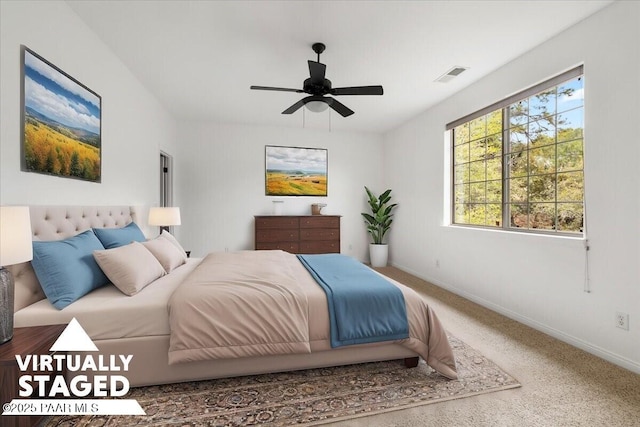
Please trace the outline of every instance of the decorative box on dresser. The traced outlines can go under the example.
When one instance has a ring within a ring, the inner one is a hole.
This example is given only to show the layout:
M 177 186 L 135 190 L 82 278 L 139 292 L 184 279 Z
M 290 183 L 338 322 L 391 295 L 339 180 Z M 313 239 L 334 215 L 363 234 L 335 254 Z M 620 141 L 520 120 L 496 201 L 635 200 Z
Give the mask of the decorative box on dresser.
M 275 216 L 255 216 L 255 250 L 280 249 L 291 253 L 300 254 L 340 253 L 340 216 L 335 215 Z

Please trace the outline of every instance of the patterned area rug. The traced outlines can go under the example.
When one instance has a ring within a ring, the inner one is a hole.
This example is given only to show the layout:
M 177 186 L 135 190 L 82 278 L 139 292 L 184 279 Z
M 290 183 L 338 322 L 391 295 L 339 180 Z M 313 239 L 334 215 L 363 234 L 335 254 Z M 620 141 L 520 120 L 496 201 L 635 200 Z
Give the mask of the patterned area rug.
M 449 337 L 455 354 L 459 380 L 448 380 L 435 372 L 421 360 L 416 368 L 406 369 L 402 361 L 382 362 L 273 374 L 145 387 L 132 389 L 125 398 L 137 399 L 148 416 L 112 416 L 52 417 L 45 426 L 83 426 L 227 426 L 265 425 L 270 427 L 294 425 L 315 425 L 449 400 L 518 387 L 517 381 L 477 351 L 454 337 Z

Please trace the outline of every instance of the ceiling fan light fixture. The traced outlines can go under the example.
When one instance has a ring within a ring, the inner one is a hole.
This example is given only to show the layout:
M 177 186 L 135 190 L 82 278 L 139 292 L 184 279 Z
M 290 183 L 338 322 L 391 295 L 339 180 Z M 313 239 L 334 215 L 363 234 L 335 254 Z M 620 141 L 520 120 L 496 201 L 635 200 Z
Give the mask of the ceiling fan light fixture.
M 307 103 L 306 102 L 305 106 L 308 110 L 317 113 L 323 112 L 328 109 L 329 105 L 325 102 L 321 101 L 311 101 Z

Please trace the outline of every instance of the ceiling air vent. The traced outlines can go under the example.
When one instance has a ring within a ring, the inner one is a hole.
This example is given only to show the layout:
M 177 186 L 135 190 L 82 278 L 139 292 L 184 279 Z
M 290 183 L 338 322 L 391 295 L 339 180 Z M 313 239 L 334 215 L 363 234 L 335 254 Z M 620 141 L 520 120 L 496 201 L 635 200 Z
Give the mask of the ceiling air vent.
M 435 80 L 437 82 L 446 83 L 456 77 L 463 72 L 468 69 L 468 67 L 456 66 L 455 66 L 439 77 Z

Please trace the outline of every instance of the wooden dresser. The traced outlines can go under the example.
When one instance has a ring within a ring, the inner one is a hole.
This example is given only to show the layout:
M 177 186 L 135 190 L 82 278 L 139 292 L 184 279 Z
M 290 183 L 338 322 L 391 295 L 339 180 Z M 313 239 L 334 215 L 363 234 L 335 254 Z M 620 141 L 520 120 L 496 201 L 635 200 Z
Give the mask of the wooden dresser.
M 300 254 L 340 253 L 340 216 L 334 215 L 311 215 L 307 216 L 255 216 L 255 250 L 280 249 L 291 253 Z

